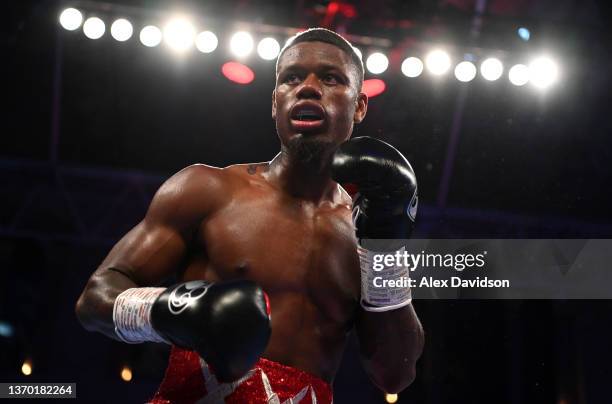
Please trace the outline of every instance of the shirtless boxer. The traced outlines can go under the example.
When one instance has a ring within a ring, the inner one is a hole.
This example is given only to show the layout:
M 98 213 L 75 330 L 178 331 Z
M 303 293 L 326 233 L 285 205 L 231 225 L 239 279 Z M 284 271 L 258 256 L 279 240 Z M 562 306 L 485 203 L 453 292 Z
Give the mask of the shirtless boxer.
M 409 290 L 372 290 L 368 282 L 368 251 L 358 244 L 368 238 L 408 238 L 416 207 L 416 182 L 410 165 L 398 151 L 385 143 L 365 137 L 349 140 L 354 124 L 361 122 L 367 111 L 367 96 L 360 91 L 363 80 L 363 64 L 349 43 L 338 35 L 325 29 L 312 29 L 298 35 L 282 49 L 277 62 L 275 88 L 272 94 L 272 114 L 281 144 L 281 151 L 271 162 L 231 166 L 221 169 L 203 165 L 188 166 L 165 182 L 155 195 L 144 220 L 121 239 L 90 278 L 76 306 L 77 316 L 85 328 L 125 342 L 164 341 L 173 344 L 166 376 L 152 402 L 305 403 L 331 403 L 331 384 L 338 368 L 349 331 L 355 327 L 364 368 L 373 382 L 385 392 L 396 393 L 407 387 L 415 378 L 415 364 L 423 349 L 423 330 L 411 303 Z M 196 289 L 224 288 L 242 297 L 238 303 L 231 302 L 216 338 L 209 339 L 206 329 L 220 323 L 210 320 L 216 300 L 207 303 L 203 320 L 172 318 L 171 301 L 186 292 L 190 298 Z M 209 362 L 210 349 L 228 350 L 219 334 L 243 331 L 243 353 Z M 271 310 L 271 333 L 267 347 L 265 296 L 256 285 L 235 280 L 252 280 L 266 292 Z M 236 373 L 220 381 L 217 367 L 229 366 L 233 360 L 241 363 Z M 183 283 L 168 289 L 154 287 L 175 274 L 181 282 L 202 280 L 208 283 Z M 232 382 L 245 371 L 239 369 L 253 354 L 262 356 L 244 376 Z M 351 198 L 332 177 L 356 191 L 354 217 Z M 244 308 L 254 319 L 248 327 L 241 325 L 247 318 L 235 314 Z

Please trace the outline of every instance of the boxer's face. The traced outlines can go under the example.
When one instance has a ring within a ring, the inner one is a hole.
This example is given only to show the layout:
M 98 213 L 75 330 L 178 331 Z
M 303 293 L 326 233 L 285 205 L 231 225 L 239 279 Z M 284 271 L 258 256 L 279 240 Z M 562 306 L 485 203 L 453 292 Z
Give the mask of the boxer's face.
M 339 48 L 331 44 L 320 42 L 303 42 L 290 47 L 281 57 L 278 64 L 277 78 L 272 103 L 272 116 L 276 123 L 277 132 L 284 146 L 298 142 L 316 142 L 328 145 L 331 150 L 349 138 L 355 123 L 359 123 L 364 118 L 367 107 L 367 97 L 357 89 L 358 81 L 358 71 L 347 54 Z

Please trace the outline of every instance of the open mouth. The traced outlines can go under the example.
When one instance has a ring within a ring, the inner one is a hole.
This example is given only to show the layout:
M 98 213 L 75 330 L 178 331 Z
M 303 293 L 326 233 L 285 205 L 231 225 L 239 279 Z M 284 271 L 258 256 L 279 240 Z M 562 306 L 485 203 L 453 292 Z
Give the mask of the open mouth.
M 324 112 L 322 108 L 316 104 L 308 103 L 309 104 L 296 105 L 291 112 L 291 123 L 294 128 L 298 130 L 310 130 L 320 128 L 324 123 Z
M 311 109 L 303 109 L 292 115 L 292 119 L 300 121 L 313 121 L 322 120 L 323 118 L 319 111 L 318 111 Z

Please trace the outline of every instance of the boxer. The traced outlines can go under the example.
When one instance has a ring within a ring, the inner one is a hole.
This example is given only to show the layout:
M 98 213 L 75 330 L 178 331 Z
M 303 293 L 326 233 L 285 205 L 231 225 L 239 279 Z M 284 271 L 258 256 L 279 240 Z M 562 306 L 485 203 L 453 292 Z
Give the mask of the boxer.
M 199 164 L 187 167 L 170 178 L 158 189 L 144 218 L 117 243 L 90 278 L 76 305 L 76 314 L 85 328 L 124 342 L 158 341 L 173 344 L 164 380 L 151 402 L 160 403 L 332 403 L 331 384 L 340 362 L 348 333 L 355 328 L 363 365 L 374 384 L 386 392 L 395 393 L 407 387 L 415 378 L 415 364 L 423 349 L 423 331 L 413 307 L 409 289 L 374 289 L 370 281 L 372 272 L 368 239 L 408 238 L 416 212 L 416 178 L 408 162 L 393 146 L 368 137 L 349 140 L 353 127 L 365 118 L 368 99 L 361 91 L 364 71 L 361 59 L 345 39 L 330 30 L 315 28 L 295 35 L 281 51 L 276 65 L 276 83 L 272 96 L 272 113 L 282 148 L 270 162 L 234 165 L 221 169 Z M 174 274 L 182 282 L 168 289 L 155 287 Z M 356 193 L 354 201 L 338 182 Z M 389 272 L 390 276 L 402 275 L 399 270 Z

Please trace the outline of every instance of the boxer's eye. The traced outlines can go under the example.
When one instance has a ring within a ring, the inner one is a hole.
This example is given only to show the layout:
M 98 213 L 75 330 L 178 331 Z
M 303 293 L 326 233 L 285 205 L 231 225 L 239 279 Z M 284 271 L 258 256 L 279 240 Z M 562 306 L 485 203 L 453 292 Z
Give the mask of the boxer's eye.
M 299 75 L 291 73 L 285 76 L 282 81 L 283 83 L 292 84 L 298 84 L 300 81 Z
M 340 79 L 335 75 L 331 74 L 327 74 L 323 77 L 323 81 L 328 84 L 336 84 L 340 83 Z

